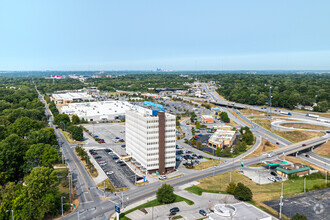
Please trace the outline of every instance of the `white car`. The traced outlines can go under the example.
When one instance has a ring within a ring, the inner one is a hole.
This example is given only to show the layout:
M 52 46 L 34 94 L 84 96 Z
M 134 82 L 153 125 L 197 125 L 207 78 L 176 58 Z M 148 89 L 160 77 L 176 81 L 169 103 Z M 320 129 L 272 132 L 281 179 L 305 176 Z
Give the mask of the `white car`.
M 273 182 L 275 182 L 276 181 L 274 177 L 273 176 L 269 176 L 271 177 L 268 177 L 268 181 L 269 180 Z
M 163 175 L 164 176 L 160 176 L 159 179 L 159 180 L 163 180 L 167 179 L 167 177 Z
M 103 163 L 98 164 L 101 166 L 104 166 L 108 164 L 105 162 Z
M 114 173 L 113 171 L 108 171 L 107 170 L 106 175 L 110 175 Z

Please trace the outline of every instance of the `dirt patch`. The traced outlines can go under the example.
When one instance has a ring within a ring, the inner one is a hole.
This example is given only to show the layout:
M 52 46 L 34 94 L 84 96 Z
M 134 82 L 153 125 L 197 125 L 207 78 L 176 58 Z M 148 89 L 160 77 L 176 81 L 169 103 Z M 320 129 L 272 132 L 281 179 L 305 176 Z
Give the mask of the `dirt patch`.
M 244 158 L 245 159 L 256 157 L 261 155 L 267 152 L 277 149 L 281 148 L 280 147 L 268 141 L 269 140 L 262 139 L 262 144 L 252 153 Z
M 322 156 L 329 157 L 330 159 L 330 141 L 326 142 L 328 143 L 325 143 L 322 145 L 316 148 L 315 148 L 314 152 Z
M 202 161 L 199 165 L 195 165 L 193 169 L 196 170 L 202 170 L 213 166 L 218 165 L 224 162 L 220 160 L 209 160 L 207 161 Z
M 330 128 L 326 126 L 325 126 L 309 124 L 305 123 L 285 123 L 281 124 L 282 126 L 289 127 L 304 129 L 321 130 L 327 130 Z
M 255 114 L 259 115 L 260 114 L 266 114 L 263 112 L 251 109 L 243 109 L 239 111 L 244 115 L 248 115 Z

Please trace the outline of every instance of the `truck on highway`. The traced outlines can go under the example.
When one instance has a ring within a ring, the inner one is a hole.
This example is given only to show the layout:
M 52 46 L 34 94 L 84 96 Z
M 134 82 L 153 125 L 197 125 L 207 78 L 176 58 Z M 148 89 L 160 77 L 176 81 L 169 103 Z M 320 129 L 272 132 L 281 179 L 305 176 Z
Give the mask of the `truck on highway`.
M 280 110 L 280 114 L 288 115 L 290 116 L 293 115 L 289 112 L 284 111 Z
M 311 114 L 306 114 L 306 116 L 315 118 L 319 118 L 319 115 Z
M 330 123 L 330 119 L 322 119 L 318 118 L 317 121 L 326 123 Z

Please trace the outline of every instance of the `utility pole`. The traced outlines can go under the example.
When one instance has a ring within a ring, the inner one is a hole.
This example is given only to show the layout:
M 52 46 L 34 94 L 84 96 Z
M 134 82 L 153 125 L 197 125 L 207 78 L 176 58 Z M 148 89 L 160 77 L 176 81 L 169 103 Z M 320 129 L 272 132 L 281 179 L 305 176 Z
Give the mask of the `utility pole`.
M 283 181 L 282 184 L 281 191 L 280 204 L 279 202 L 280 207 L 279 214 L 279 218 L 281 219 L 282 212 L 283 200 Z

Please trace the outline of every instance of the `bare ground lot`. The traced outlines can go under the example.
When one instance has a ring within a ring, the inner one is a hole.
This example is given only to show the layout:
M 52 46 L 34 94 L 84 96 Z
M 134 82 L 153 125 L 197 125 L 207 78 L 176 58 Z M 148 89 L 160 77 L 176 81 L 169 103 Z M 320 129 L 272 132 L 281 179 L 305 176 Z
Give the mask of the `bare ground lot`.
M 315 149 L 314 152 L 318 154 L 323 156 L 328 157 L 330 158 L 330 141 L 328 141 L 328 142 Z
M 284 215 L 290 218 L 297 213 L 305 215 L 307 219 L 320 220 L 324 220 L 329 219 L 330 213 L 330 188 L 326 188 L 321 190 L 313 191 L 302 194 L 296 196 L 284 198 L 283 201 L 284 205 L 282 211 Z M 274 200 L 270 201 L 263 202 L 267 205 L 271 207 L 277 211 L 279 211 L 279 200 Z

